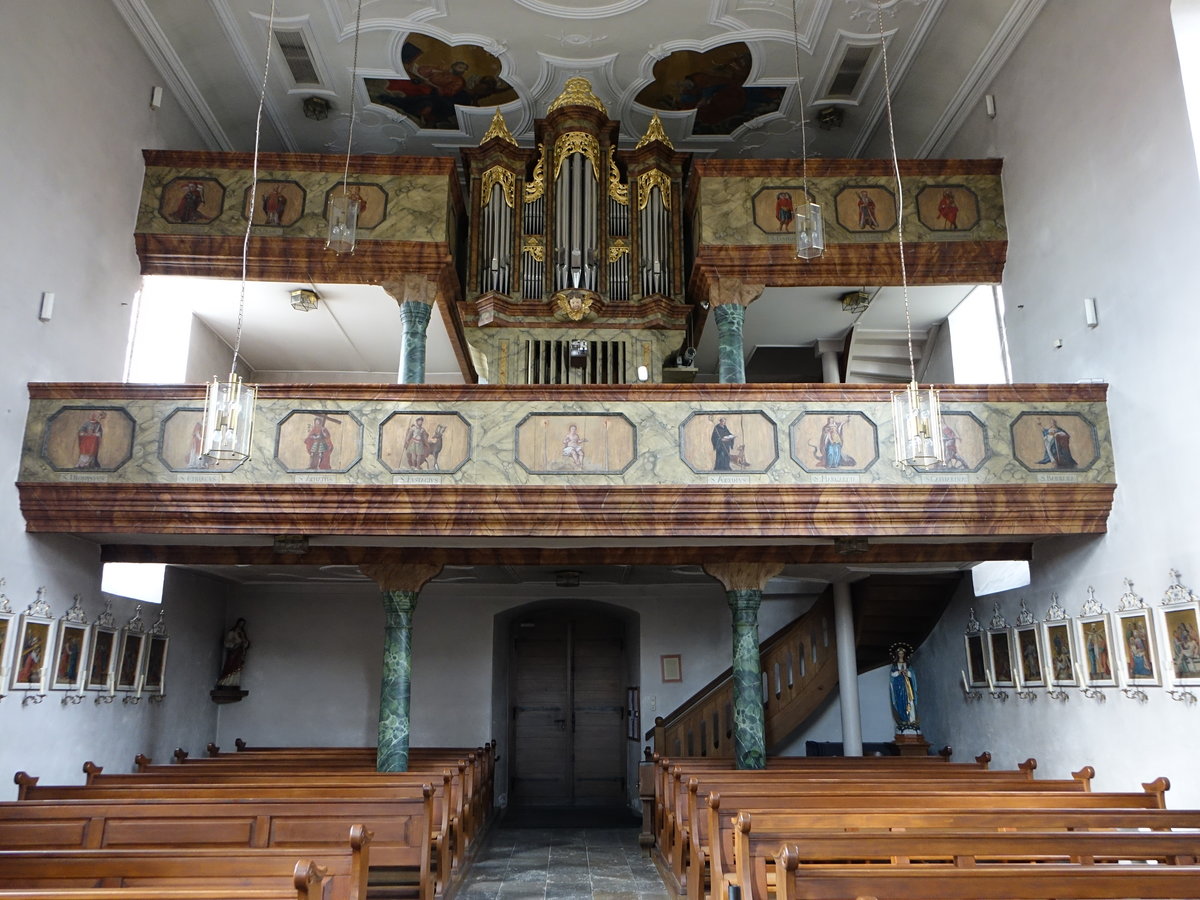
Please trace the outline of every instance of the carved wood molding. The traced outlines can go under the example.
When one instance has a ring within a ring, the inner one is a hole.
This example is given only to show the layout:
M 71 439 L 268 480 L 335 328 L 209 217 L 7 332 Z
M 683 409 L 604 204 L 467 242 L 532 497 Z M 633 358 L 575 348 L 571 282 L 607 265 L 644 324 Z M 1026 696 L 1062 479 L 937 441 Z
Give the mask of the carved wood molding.
M 731 545 L 649 545 L 643 542 L 626 545 L 558 547 L 469 547 L 314 545 L 301 557 L 284 557 L 269 546 L 168 545 L 136 543 L 103 545 L 101 555 L 102 562 L 124 562 L 205 565 L 384 565 L 406 563 L 425 563 L 438 566 L 459 565 L 583 566 L 594 565 L 700 566 L 714 561 L 798 565 L 968 563 L 987 559 L 1032 560 L 1032 544 L 1018 541 L 984 541 L 945 543 L 905 543 L 871 543 L 850 558 L 830 543 Z
M 672 401 L 747 403 L 890 403 L 894 386 L 874 384 L 655 384 L 607 385 L 419 385 L 374 383 L 312 384 L 268 383 L 257 387 L 260 399 L 282 399 L 419 402 L 602 401 L 642 403 Z M 942 403 L 1018 403 L 1023 404 L 1105 402 L 1108 385 L 1101 383 L 1068 384 L 948 385 L 939 387 Z M 190 400 L 204 398 L 204 385 L 175 384 L 161 385 L 89 382 L 29 382 L 29 399 L 94 400 L 122 401 L 127 399 Z
M 379 155 L 355 155 L 350 158 L 350 170 L 354 175 L 445 176 L 450 183 L 457 184 L 455 159 L 447 157 L 422 157 Z M 252 170 L 255 156 L 251 153 L 205 151 L 142 150 L 146 167 Z M 264 152 L 259 154 L 259 168 L 264 171 L 329 172 L 342 174 L 346 163 L 345 155 Z
M 692 307 L 660 296 L 622 304 L 605 303 L 602 297 L 593 307 L 597 315 L 588 318 L 585 324 L 587 328 L 606 329 L 683 329 Z M 458 314 L 468 327 L 564 328 L 571 322 L 557 319 L 547 320 L 545 307 L 535 301 L 518 301 L 492 293 L 458 304 Z
M 303 484 L 280 485 L 17 483 L 27 531 L 39 533 L 241 535 L 302 534 L 515 540 L 570 538 L 768 540 L 847 537 L 1028 538 L 1048 535 L 1104 533 L 1116 485 L 1112 484 L 949 485 L 899 486 L 798 485 L 724 486 L 470 486 Z

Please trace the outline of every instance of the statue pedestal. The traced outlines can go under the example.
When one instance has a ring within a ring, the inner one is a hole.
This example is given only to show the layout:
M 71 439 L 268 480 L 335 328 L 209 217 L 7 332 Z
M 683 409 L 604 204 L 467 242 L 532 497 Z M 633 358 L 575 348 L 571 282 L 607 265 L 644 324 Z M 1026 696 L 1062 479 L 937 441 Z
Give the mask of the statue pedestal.
M 928 756 L 930 744 L 918 733 L 896 733 L 894 739 L 901 756 Z
M 234 686 L 219 686 L 210 691 L 210 697 L 214 703 L 223 704 L 238 702 L 248 695 L 249 692 Z

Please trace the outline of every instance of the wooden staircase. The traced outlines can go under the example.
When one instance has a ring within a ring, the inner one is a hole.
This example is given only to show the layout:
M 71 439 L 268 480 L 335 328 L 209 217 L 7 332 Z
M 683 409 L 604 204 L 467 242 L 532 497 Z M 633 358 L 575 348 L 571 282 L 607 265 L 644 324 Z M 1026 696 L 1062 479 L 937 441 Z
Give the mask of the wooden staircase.
M 836 692 L 838 677 L 832 587 L 825 591 L 811 609 L 759 645 L 763 679 L 766 744 L 769 753 L 776 752 Z M 943 614 L 962 576 L 954 573 L 910 575 L 876 574 L 851 585 L 859 673 L 890 663 L 889 647 L 899 641 L 918 648 Z M 656 719 L 653 735 L 655 752 L 668 756 L 733 757 L 732 669 L 726 670 L 668 716 Z

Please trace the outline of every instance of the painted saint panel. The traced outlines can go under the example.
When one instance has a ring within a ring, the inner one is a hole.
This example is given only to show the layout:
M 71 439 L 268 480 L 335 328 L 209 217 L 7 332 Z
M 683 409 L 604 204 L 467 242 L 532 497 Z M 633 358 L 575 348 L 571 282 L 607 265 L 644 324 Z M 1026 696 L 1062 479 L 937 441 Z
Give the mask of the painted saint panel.
M 992 454 L 988 444 L 986 427 L 980 419 L 972 413 L 942 411 L 941 418 L 942 445 L 944 453 L 944 462 L 919 470 L 919 474 L 952 472 L 971 473 L 979 471 Z
M 755 193 L 752 199 L 754 222 L 759 229 L 771 235 L 794 234 L 795 209 L 806 201 L 811 202 L 811 195 L 805 194 L 802 184 L 792 185 L 765 187 Z
M 621 474 L 631 465 L 636 456 L 636 430 L 630 421 L 622 415 L 559 413 L 539 413 L 527 416 L 516 427 L 516 461 L 530 474 Z
M 295 410 L 283 418 L 277 427 L 275 457 L 288 472 L 338 473 L 347 471 L 360 460 L 362 451 L 362 427 L 357 418 L 341 410 Z
M 160 197 L 159 212 L 163 219 L 173 224 L 204 224 L 212 221 L 223 212 L 226 189 L 222 183 L 211 177 L 177 177 L 164 185 Z
M 42 456 L 56 471 L 109 472 L 119 469 L 132 456 L 135 422 L 128 412 L 120 407 L 63 407 L 49 417 L 43 441 Z
M 778 460 L 777 429 L 775 422 L 762 411 L 730 410 L 697 412 L 691 414 L 680 427 L 680 451 L 682 460 L 697 474 L 716 473 L 758 474 L 767 472 Z
M 1051 412 L 1033 411 L 1021 413 L 1013 422 L 1011 428 L 1014 458 L 1029 471 L 1083 471 L 1089 469 L 1099 457 L 1099 443 L 1094 425 L 1081 414 L 1069 412 Z
M 174 472 L 191 472 L 224 473 L 233 471 L 245 462 L 238 460 L 217 460 L 203 453 L 203 409 L 194 407 L 190 408 L 181 407 L 172 411 L 163 419 L 159 445 L 159 459 L 168 470 Z
M 792 458 L 807 472 L 838 472 L 849 473 L 864 472 L 874 464 L 879 457 L 877 429 L 874 423 L 861 412 L 843 410 L 805 413 L 798 417 L 791 426 Z
M 421 472 L 451 474 L 458 471 L 470 458 L 471 438 L 471 426 L 461 415 L 436 411 L 408 410 L 391 414 L 380 427 L 379 446 L 379 460 L 393 473 Z
M 346 182 L 345 194 L 359 205 L 359 213 L 357 223 L 358 229 L 369 230 L 375 228 L 383 221 L 387 214 L 387 192 L 377 184 L 361 182 Z M 326 192 L 324 208 L 328 217 L 329 204 L 333 199 L 342 196 L 343 189 L 340 182 Z
M 304 213 L 306 194 L 304 189 L 298 182 L 290 180 L 259 180 L 255 192 L 255 207 L 253 221 L 254 226 L 270 226 L 287 227 L 295 224 Z M 244 191 L 243 215 L 248 215 L 251 196 L 251 191 L 249 187 Z
M 917 194 L 916 201 L 918 217 L 921 223 L 932 231 L 969 231 L 979 224 L 980 216 L 979 201 L 974 191 L 962 184 L 938 184 L 925 186 Z
M 868 184 L 848 185 L 838 192 L 835 199 L 835 210 L 838 223 L 849 232 L 858 232 L 867 233 L 891 231 L 896 226 L 897 216 L 895 196 L 890 189 Z

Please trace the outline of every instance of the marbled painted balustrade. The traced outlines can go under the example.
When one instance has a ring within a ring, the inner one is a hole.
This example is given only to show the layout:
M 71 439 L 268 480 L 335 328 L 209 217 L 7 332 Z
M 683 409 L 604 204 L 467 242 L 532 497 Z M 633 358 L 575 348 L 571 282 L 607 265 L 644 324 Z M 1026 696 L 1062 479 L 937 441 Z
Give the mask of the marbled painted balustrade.
M 891 160 L 809 160 L 806 169 L 801 160 L 726 160 L 696 160 L 687 184 L 686 212 L 692 223 L 690 291 L 693 296 L 707 295 L 709 281 L 730 276 L 767 286 L 881 284 L 900 284 L 897 217 L 898 190 Z M 1001 179 L 1002 160 L 901 160 L 903 222 L 907 276 L 910 284 L 999 283 L 1008 247 Z M 825 254 L 814 260 L 796 260 L 788 210 L 802 202 L 806 182 L 809 199 L 821 205 L 826 241 Z
M 244 463 L 213 466 L 194 452 L 203 391 L 196 385 L 33 384 L 18 485 L 29 530 L 78 533 L 281 534 L 520 537 L 661 537 L 782 542 L 861 535 L 969 539 L 1103 532 L 1116 484 L 1103 385 L 946 386 L 942 391 L 946 464 L 922 473 L 895 465 L 889 391 L 877 385 L 647 385 L 625 386 L 262 385 L 257 400 L 252 457 Z M 102 433 L 98 453 L 91 438 L 98 422 Z

